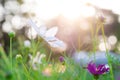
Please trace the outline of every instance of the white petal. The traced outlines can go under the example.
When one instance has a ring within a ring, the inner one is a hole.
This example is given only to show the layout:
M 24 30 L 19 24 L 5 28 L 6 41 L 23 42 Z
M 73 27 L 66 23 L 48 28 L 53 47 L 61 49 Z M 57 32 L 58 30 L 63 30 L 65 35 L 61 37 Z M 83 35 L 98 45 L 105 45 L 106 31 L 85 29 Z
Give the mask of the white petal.
M 47 30 L 47 27 L 43 25 L 44 26 L 40 26 L 39 31 L 40 29 L 40 34 L 44 36 Z
M 58 27 L 53 27 L 51 28 L 45 33 L 45 37 L 54 37 L 56 34 L 58 30 Z
M 39 29 L 35 23 L 31 20 L 29 20 L 28 23 L 32 28 L 34 28 L 35 31 L 42 37 L 44 36 L 40 33 Z
M 50 41 L 47 43 L 49 43 L 51 47 L 59 48 L 64 47 L 66 47 L 65 43 L 62 41 L 58 39 L 59 40 L 54 41 Z
M 56 37 L 45 37 L 43 38 L 47 41 L 45 42 L 50 42 L 58 40 Z
M 66 44 L 62 41 L 55 37 L 47 37 L 43 39 L 45 39 L 45 40 L 50 46 L 55 48 L 66 47 Z

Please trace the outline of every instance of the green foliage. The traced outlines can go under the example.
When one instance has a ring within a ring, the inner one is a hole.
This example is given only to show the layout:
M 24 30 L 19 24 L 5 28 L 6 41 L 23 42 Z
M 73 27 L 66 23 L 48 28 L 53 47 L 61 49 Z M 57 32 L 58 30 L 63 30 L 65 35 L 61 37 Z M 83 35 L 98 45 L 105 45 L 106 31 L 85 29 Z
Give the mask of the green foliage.
M 2 46 L 0 46 L 0 80 L 93 80 L 94 78 L 94 76 L 90 74 L 87 70 L 88 69 L 85 69 L 77 63 L 72 59 L 69 57 L 64 55 L 64 63 L 59 62 L 59 60 L 51 60 L 51 56 L 52 52 L 50 52 L 44 47 L 44 43 L 41 42 L 43 41 L 39 41 L 31 40 L 31 45 L 28 47 L 24 46 L 23 40 L 18 38 L 17 41 L 18 42 L 13 42 L 12 39 L 11 39 L 10 44 L 10 57 L 6 55 L 6 54 Z M 107 54 L 108 52 L 107 50 L 106 52 L 110 66 L 111 70 L 114 70 L 106 74 L 102 75 L 101 74 L 98 80 L 111 80 L 111 76 L 114 76 L 115 71 L 117 71 L 115 65 L 120 66 L 120 60 L 117 60 L 119 59 Z M 96 33 L 96 37 L 94 43 L 93 41 L 94 49 L 90 51 L 96 53 L 97 37 L 97 31 Z M 11 38 L 15 37 L 13 33 L 9 33 L 10 38 Z M 43 57 L 43 59 L 40 57 L 44 54 L 47 55 L 51 55 L 49 56 Z M 36 58 L 37 51 L 38 52 L 40 52 L 39 56 L 38 57 L 40 58 Z M 104 36 L 104 31 L 103 33 L 103 38 Z M 17 44 L 17 48 L 16 46 L 15 44 Z M 31 56 L 31 57 L 29 56 L 30 54 Z M 113 80 L 113 77 L 112 78 Z

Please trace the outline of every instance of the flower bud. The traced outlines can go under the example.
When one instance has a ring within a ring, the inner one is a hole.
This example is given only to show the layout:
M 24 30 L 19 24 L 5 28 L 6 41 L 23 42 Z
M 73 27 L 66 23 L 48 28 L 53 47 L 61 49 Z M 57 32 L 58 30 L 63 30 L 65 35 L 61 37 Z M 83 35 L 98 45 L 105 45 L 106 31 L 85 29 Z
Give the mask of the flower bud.
M 16 59 L 17 61 L 21 61 L 22 59 L 22 57 L 19 53 L 17 56 L 16 54 Z
M 8 33 L 9 37 L 13 38 L 15 35 L 15 33 L 14 32 L 10 32 Z
M 60 62 L 63 62 L 64 61 L 64 57 L 62 56 L 60 56 L 59 59 Z

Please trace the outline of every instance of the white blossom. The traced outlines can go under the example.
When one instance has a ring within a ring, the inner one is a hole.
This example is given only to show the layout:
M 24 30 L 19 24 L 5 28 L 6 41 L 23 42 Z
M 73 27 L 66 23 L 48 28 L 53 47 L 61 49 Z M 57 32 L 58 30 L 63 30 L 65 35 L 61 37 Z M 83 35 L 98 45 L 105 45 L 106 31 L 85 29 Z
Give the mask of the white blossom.
M 37 70 L 37 65 L 42 64 L 42 59 L 47 56 L 44 54 L 40 54 L 40 52 L 37 52 L 36 56 L 34 57 L 30 54 L 29 53 L 30 60 L 30 64 L 32 64 L 33 69 Z
M 20 8 L 20 4 L 15 0 L 9 0 L 5 2 L 5 3 L 6 14 L 14 13 L 15 14 L 19 13 Z

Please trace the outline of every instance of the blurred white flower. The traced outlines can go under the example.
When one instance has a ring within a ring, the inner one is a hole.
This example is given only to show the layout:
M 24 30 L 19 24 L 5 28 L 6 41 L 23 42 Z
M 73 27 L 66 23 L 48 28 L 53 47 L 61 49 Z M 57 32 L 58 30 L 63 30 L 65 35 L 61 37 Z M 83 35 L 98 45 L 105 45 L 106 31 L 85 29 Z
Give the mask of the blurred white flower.
M 4 15 L 5 11 L 4 12 L 4 8 L 0 3 L 0 22 L 4 19 Z
M 26 47 L 30 47 L 31 46 L 31 42 L 29 40 L 25 40 L 24 43 L 25 48 Z
M 20 7 L 21 14 L 22 13 L 35 14 L 35 11 L 37 7 L 38 6 L 32 3 L 31 4 L 27 3 L 23 3 Z
M 3 23 L 2 26 L 2 30 L 5 32 L 9 33 L 10 32 L 14 32 L 12 28 L 12 26 L 10 22 L 8 21 L 7 21 Z
M 14 13 L 15 14 L 19 13 L 20 8 L 20 4 L 16 1 L 18 0 L 9 0 L 5 2 L 6 15 L 7 14 Z
M 5 16 L 5 21 L 11 21 L 11 20 L 13 17 L 13 15 L 9 14 Z
M 34 29 L 30 28 L 29 28 L 27 32 L 26 30 L 27 36 L 29 39 L 35 39 L 37 37 L 37 33 Z
M 14 29 L 19 30 L 23 28 L 23 26 L 21 26 L 22 21 L 20 16 L 19 15 L 15 15 L 15 17 L 14 15 L 11 21 L 12 25 Z
M 37 65 L 42 64 L 42 59 L 46 57 L 46 55 L 44 54 L 40 54 L 40 52 L 37 52 L 36 56 L 34 57 L 30 54 L 29 53 L 30 60 L 30 64 L 32 64 L 33 69 L 37 70 Z

